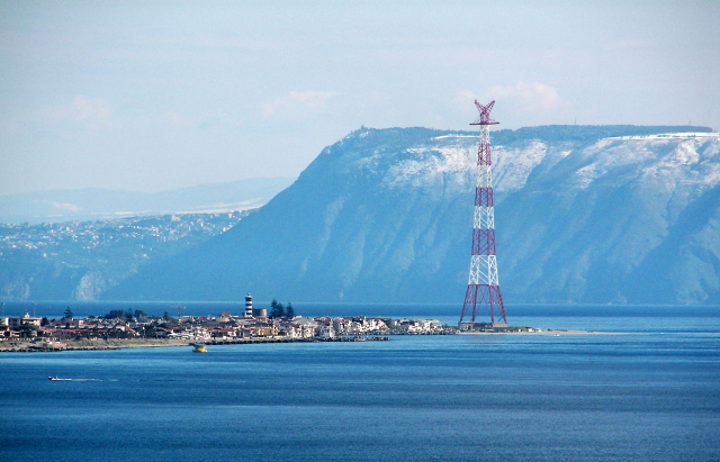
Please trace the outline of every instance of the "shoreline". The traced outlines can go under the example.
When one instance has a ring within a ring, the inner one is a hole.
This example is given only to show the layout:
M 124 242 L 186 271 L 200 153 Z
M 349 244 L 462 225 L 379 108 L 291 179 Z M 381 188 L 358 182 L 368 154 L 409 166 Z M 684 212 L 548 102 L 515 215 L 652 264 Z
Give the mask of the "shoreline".
M 497 331 L 493 332 L 487 331 L 460 331 L 455 335 L 513 335 L 546 336 L 578 335 L 633 335 L 633 333 L 619 332 L 603 332 L 574 330 L 544 330 L 542 331 L 535 331 L 531 332 L 525 331 Z
M 61 342 L 46 343 L 44 342 L 35 343 L 31 342 L 0 342 L 0 353 L 49 352 L 74 351 L 92 351 L 115 350 L 130 348 L 149 348 L 179 346 L 189 346 L 190 342 L 186 340 L 170 339 L 122 339 L 100 340 L 84 340 L 69 340 Z
M 75 351 L 94 351 L 117 350 L 129 348 L 189 347 L 196 343 L 207 345 L 238 345 L 284 343 L 318 343 L 390 341 L 389 336 L 372 335 L 368 336 L 352 336 L 328 338 L 311 337 L 307 338 L 263 337 L 211 340 L 163 339 L 126 339 L 98 340 L 68 340 L 64 342 L 47 344 L 43 343 L 21 342 L 0 342 L 0 353 L 29 353 Z
M 366 336 L 350 336 L 326 338 L 313 337 L 299 338 L 277 337 L 261 337 L 202 340 L 176 339 L 111 339 L 107 340 L 97 339 L 67 340 L 63 342 L 54 342 L 50 343 L 42 342 L 35 343 L 31 341 L 0 341 L 0 353 L 25 353 L 75 351 L 97 351 L 139 348 L 188 347 L 195 343 L 201 343 L 207 345 L 239 345 L 281 343 L 311 343 L 344 342 L 389 341 L 390 337 L 399 334 L 384 334 L 380 336 L 374 334 Z M 556 330 L 552 329 L 537 331 L 528 331 L 523 329 L 514 331 L 456 331 L 453 335 L 473 335 L 496 336 L 500 335 L 523 336 L 556 336 L 581 335 L 635 335 L 629 332 L 604 332 L 573 330 Z M 441 334 L 414 334 L 419 336 Z

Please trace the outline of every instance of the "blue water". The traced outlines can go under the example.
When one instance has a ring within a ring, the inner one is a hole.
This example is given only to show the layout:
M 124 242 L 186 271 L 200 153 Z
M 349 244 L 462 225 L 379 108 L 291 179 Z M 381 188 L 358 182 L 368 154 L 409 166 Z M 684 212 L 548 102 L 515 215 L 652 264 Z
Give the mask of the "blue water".
M 427 336 L 395 337 L 389 342 L 212 346 L 208 354 L 193 354 L 188 347 L 104 351 L 0 355 L 0 460 L 109 461 L 237 461 L 707 461 L 720 460 L 720 309 L 634 307 L 610 314 L 601 307 L 577 307 L 563 311 L 547 307 L 526 307 L 509 316 L 512 324 L 561 329 L 580 329 L 630 333 L 610 336 Z M 426 309 L 427 316 L 458 322 L 445 307 L 418 307 L 404 307 L 410 317 Z M 92 380 L 51 383 L 48 375 Z M 364 314 L 402 315 L 403 307 L 391 306 L 384 312 Z M 332 315 L 357 307 L 323 307 Z M 383 311 L 381 306 L 363 308 Z

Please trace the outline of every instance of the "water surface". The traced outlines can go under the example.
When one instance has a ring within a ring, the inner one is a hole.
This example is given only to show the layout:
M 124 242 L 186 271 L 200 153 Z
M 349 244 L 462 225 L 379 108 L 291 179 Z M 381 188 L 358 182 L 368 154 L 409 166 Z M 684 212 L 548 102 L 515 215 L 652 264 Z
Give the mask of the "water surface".
M 610 315 L 583 307 L 582 313 L 530 310 L 512 319 L 517 324 L 548 328 L 580 329 L 632 333 L 612 336 L 396 336 L 389 342 L 211 346 L 208 354 L 193 354 L 188 347 L 0 355 L 0 456 L 1 460 L 108 461 L 216 461 L 220 460 L 293 461 L 701 461 L 720 460 L 720 315 L 708 310 L 698 317 L 634 313 Z M 46 378 L 51 375 L 87 380 L 53 383 Z M 453 318 L 440 307 L 436 318 Z M 403 314 L 399 307 L 388 308 L 396 318 Z

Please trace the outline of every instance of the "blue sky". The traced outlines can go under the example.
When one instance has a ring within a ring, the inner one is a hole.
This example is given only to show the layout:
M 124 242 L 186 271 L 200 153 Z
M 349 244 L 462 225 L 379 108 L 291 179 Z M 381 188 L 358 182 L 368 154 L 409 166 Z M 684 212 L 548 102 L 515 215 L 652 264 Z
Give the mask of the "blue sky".
M 324 147 L 360 127 L 423 126 L 466 130 L 477 115 L 472 100 L 497 100 L 493 114 L 503 128 L 555 124 L 696 124 L 720 129 L 720 2 L 675 1 L 497 2 L 469 1 L 430 2 L 388 1 L 352 2 L 130 2 L 0 2 L 0 194 L 56 189 L 99 188 L 156 191 L 253 177 L 297 176 Z

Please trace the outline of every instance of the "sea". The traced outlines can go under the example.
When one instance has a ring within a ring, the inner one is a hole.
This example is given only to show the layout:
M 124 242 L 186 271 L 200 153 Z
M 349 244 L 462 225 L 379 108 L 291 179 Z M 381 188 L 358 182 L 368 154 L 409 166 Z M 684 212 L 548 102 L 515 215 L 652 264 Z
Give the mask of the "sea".
M 720 306 L 692 306 L 507 305 L 507 319 L 511 325 L 606 332 L 616 335 L 503 335 L 393 336 L 389 342 L 268 344 L 208 346 L 208 354 L 195 354 L 190 347 L 175 347 L 48 353 L 0 353 L 0 460 L 7 461 L 346 461 L 720 461 Z M 444 323 L 457 325 L 460 309 L 455 305 L 348 305 L 293 303 L 297 314 L 338 316 L 357 315 L 439 319 Z M 7 302 L 4 308 L 11 316 L 26 313 L 59 318 L 68 305 L 77 316 L 103 315 L 112 309 L 141 309 L 150 314 L 177 313 L 165 303 L 40 302 L 33 304 Z M 187 303 L 183 314 L 218 315 L 221 311 L 242 312 L 241 303 Z M 48 381 L 49 375 L 74 379 L 70 381 Z

